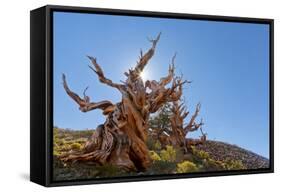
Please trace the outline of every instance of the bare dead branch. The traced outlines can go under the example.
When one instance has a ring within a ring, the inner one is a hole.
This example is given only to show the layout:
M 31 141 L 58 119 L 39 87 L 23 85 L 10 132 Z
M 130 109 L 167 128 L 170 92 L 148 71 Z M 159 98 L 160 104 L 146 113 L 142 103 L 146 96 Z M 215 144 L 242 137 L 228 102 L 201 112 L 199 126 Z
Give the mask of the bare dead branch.
M 159 41 L 161 34 L 161 32 L 160 32 L 157 37 L 156 39 L 152 39 L 148 40 L 152 43 L 152 47 L 143 55 L 142 51 L 141 49 L 141 54 L 140 54 L 141 56 L 138 62 L 137 63 L 136 68 L 135 66 L 134 71 L 138 76 L 141 73 L 148 62 L 152 57 L 154 54 L 157 43 Z
M 113 83 L 112 80 L 109 79 L 105 77 L 105 76 L 102 69 L 101 68 L 98 64 L 96 58 L 90 57 L 92 56 L 87 56 L 91 61 L 92 65 L 93 66 L 89 65 L 90 69 L 92 69 L 98 76 L 100 82 L 110 86 L 116 88 L 121 91 L 121 89 L 124 87 L 121 84 Z
M 199 102 L 196 107 L 195 113 L 192 116 L 188 124 L 184 129 L 186 133 L 198 130 L 203 124 L 202 120 L 199 124 L 195 123 L 195 120 L 199 113 L 201 106 L 201 105 Z
M 167 76 L 160 79 L 160 86 L 165 86 L 171 82 L 174 76 L 174 72 L 175 68 L 174 64 L 174 60 L 176 56 L 176 54 L 175 54 L 172 59 L 172 62 L 170 66 L 169 64 L 169 71 Z
M 104 110 L 113 105 L 110 101 L 107 101 L 107 100 L 95 103 L 94 102 L 90 102 L 90 97 L 86 96 L 85 93 L 87 89 L 87 88 L 85 89 L 83 95 L 84 93 L 84 99 L 80 98 L 79 95 L 71 91 L 68 86 L 67 83 L 65 74 L 62 75 L 63 82 L 63 86 L 67 94 L 79 105 L 79 109 L 83 112 L 87 112 L 95 109 L 99 109 Z

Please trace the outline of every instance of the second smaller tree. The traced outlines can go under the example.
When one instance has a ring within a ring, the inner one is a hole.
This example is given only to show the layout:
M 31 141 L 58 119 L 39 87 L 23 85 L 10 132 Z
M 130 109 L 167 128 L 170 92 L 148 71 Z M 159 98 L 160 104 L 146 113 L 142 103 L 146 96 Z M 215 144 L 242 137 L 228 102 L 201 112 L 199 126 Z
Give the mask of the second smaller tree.
M 177 101 L 165 104 L 155 116 L 150 119 L 150 127 L 149 131 L 151 138 L 160 142 L 163 149 L 167 145 L 171 145 L 178 148 L 182 148 L 185 153 L 187 153 L 190 146 L 194 145 L 203 144 L 206 139 L 206 133 L 203 132 L 202 127 L 203 123 L 202 119 L 198 124 L 195 119 L 198 117 L 201 106 L 199 102 L 196 106 L 196 109 L 194 113 L 187 124 L 185 124 L 185 120 L 188 116 L 190 112 L 187 109 L 183 102 Z M 193 132 L 198 130 L 199 128 L 203 136 L 198 139 L 193 139 L 187 138 L 188 133 Z
M 196 106 L 196 109 L 194 113 L 191 117 L 189 121 L 186 125 L 184 125 L 184 121 L 189 114 L 190 113 L 187 109 L 183 102 L 179 104 L 179 101 L 174 101 L 171 110 L 172 111 L 172 115 L 170 118 L 172 131 L 171 136 L 172 143 L 174 146 L 183 147 L 183 148 L 186 153 L 191 145 L 195 145 L 199 143 L 202 143 L 202 139 L 198 140 L 187 140 L 187 136 L 189 132 L 193 132 L 199 129 L 200 128 L 202 132 L 203 119 L 198 123 L 197 124 L 196 119 L 199 114 L 200 108 L 201 108 L 201 104 L 199 102 Z

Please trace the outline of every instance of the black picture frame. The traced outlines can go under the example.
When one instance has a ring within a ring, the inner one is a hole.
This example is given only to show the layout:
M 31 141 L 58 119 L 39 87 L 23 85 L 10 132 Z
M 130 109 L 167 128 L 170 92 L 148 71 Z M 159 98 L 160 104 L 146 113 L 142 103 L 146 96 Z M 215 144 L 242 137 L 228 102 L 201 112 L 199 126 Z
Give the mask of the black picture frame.
M 46 186 L 80 185 L 85 184 L 108 183 L 118 182 L 141 181 L 170 179 L 204 177 L 234 175 L 264 173 L 274 173 L 274 75 L 274 19 L 268 19 L 221 16 L 160 12 L 154 12 L 130 10 L 105 9 L 97 8 L 48 5 L 34 10 L 30 11 L 30 65 L 31 63 L 30 71 L 31 77 L 30 83 L 31 88 L 30 93 L 30 167 L 30 180 L 41 185 Z M 217 21 L 249 23 L 270 24 L 270 44 L 269 49 L 270 54 L 269 79 L 269 87 L 270 123 L 269 127 L 270 139 L 270 167 L 265 169 L 230 171 L 182 174 L 145 176 L 114 178 L 107 178 L 87 180 L 81 180 L 57 182 L 53 181 L 52 176 L 52 143 L 53 117 L 52 115 L 53 105 L 53 35 L 53 11 L 88 13 L 111 15 L 120 15 L 165 18 Z

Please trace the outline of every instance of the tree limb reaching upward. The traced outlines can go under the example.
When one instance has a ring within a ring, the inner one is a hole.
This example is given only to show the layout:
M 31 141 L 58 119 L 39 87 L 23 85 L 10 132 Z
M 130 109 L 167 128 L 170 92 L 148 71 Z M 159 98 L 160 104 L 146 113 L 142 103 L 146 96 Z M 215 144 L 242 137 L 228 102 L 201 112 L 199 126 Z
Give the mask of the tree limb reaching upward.
M 92 56 L 87 56 L 91 61 L 92 65 L 89 65 L 90 69 L 92 69 L 98 76 L 100 82 L 112 87 L 117 88 L 119 90 L 120 90 L 124 87 L 120 84 L 114 83 L 110 79 L 106 78 L 103 72 L 103 71 L 97 62 L 96 58 L 90 57 Z
M 196 123 L 195 120 L 199 113 L 201 106 L 201 105 L 199 102 L 196 107 L 195 113 L 192 116 L 189 122 L 185 128 L 184 129 L 185 133 L 187 134 L 188 132 L 192 132 L 198 130 L 203 124 L 203 120 L 201 119 L 200 123 Z
M 127 72 L 123 73 L 128 77 L 128 81 L 133 82 L 134 82 L 139 78 L 141 73 L 149 61 L 153 56 L 155 51 L 156 46 L 160 38 L 161 34 L 161 31 L 156 38 L 157 39 L 150 39 L 148 40 L 152 43 L 152 47 L 143 55 L 143 51 L 141 49 L 140 54 L 140 56 L 138 62 L 137 60 L 137 65 L 133 68 L 135 69 L 129 69 L 129 73 Z
M 171 82 L 173 80 L 175 68 L 175 64 L 174 64 L 176 56 L 176 52 L 172 58 L 172 62 L 169 66 L 168 74 L 167 76 L 160 79 L 160 86 L 165 86 Z
M 136 66 L 134 70 L 137 72 L 139 72 L 143 71 L 144 68 L 148 62 L 152 57 L 154 54 L 156 46 L 160 38 L 161 34 L 161 31 L 156 38 L 157 39 L 152 39 L 148 40 L 152 43 L 152 47 L 143 55 L 141 50 L 141 56 L 139 61 L 138 61 Z

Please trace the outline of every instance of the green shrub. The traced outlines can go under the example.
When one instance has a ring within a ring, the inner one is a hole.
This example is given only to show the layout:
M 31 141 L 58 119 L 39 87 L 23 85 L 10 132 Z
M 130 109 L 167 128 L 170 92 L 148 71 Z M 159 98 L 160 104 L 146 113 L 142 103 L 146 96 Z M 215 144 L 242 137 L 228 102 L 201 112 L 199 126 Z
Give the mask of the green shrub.
M 146 173 L 151 175 L 160 174 L 172 174 L 176 173 L 176 165 L 178 165 L 174 162 L 172 162 L 160 160 L 161 161 L 154 161 L 146 172 Z
M 225 165 L 220 161 L 215 160 L 211 158 L 207 159 L 204 159 L 203 162 L 204 169 L 207 171 L 216 171 L 225 170 Z
M 53 147 L 53 155 L 56 156 L 60 155 L 59 149 L 58 145 L 54 144 Z
M 150 157 L 153 162 L 156 161 L 160 161 L 161 159 L 159 155 L 154 151 L 149 151 L 149 153 Z
M 104 165 L 97 166 L 94 168 L 98 173 L 99 177 L 113 177 L 120 176 L 125 173 L 124 172 L 124 171 L 119 168 L 116 166 L 110 164 L 106 164 Z
M 158 140 L 153 139 L 152 137 L 148 137 L 147 142 L 146 141 L 148 149 L 151 150 L 156 151 L 160 151 L 162 147 L 160 141 Z
M 57 135 L 59 133 L 59 129 L 56 127 L 54 127 L 53 130 L 53 135 Z
M 82 147 L 83 146 L 79 143 L 72 143 L 71 145 L 71 149 L 74 150 L 80 150 Z
M 211 158 L 211 156 L 206 152 L 205 151 L 196 149 L 193 145 L 192 148 L 192 153 L 195 157 L 195 159 L 194 159 L 197 165 L 198 169 L 199 169 L 203 171 L 214 171 L 225 170 L 225 166 L 222 162 Z
M 176 158 L 176 150 L 172 147 L 174 146 L 167 145 L 166 148 L 166 150 L 161 150 L 160 155 L 160 156 L 163 161 L 174 162 L 175 162 Z
M 83 138 L 78 138 L 80 139 L 76 139 L 75 142 L 81 144 L 81 145 L 86 143 L 87 139 Z
M 209 159 L 210 158 L 208 153 L 202 150 L 199 150 L 198 155 L 200 158 L 205 159 Z
M 59 156 L 60 154 L 57 150 L 53 150 L 53 156 Z
M 160 142 L 161 141 L 157 140 L 154 145 L 154 149 L 158 151 L 161 150 L 162 147 Z
M 245 167 L 242 162 L 243 161 L 237 160 L 228 160 L 224 162 L 225 168 L 228 170 L 238 170 L 245 169 Z
M 188 161 L 184 161 L 182 162 L 177 164 L 177 173 L 185 173 L 194 172 L 198 170 L 197 166 L 192 162 Z
M 65 144 L 65 140 L 63 139 L 56 139 L 55 142 L 57 145 L 61 146 Z
M 69 151 L 71 148 L 72 147 L 68 144 L 64 144 L 64 145 L 60 147 L 60 151 Z
M 193 146 L 191 147 L 192 151 L 193 154 L 201 159 L 209 159 L 210 157 L 208 153 L 202 150 L 198 150 Z

